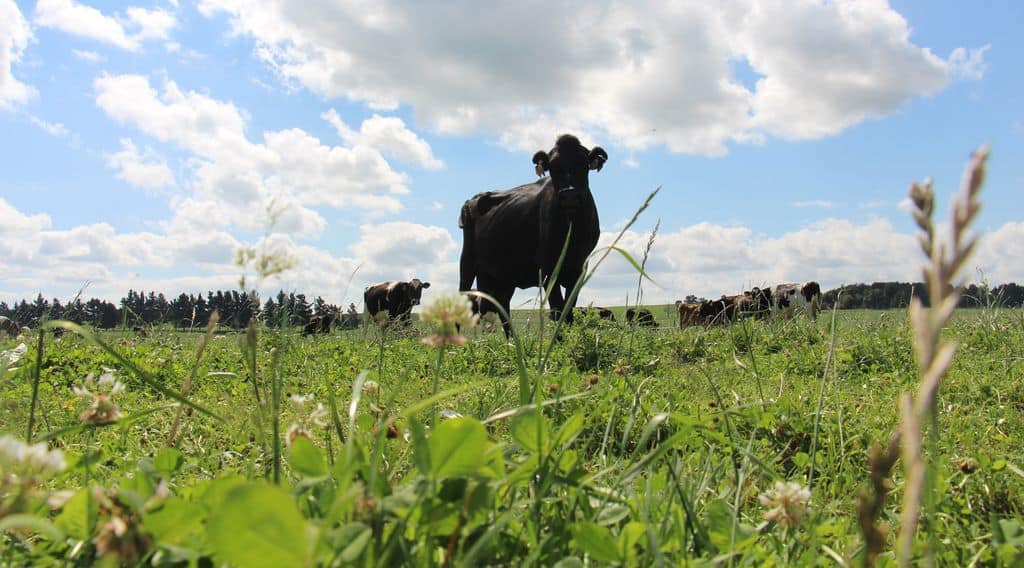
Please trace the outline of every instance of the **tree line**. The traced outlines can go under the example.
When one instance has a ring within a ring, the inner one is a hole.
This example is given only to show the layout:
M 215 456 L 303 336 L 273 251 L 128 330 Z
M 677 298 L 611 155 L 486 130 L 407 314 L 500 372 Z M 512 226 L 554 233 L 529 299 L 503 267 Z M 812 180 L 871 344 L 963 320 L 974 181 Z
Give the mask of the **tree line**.
M 354 303 L 344 310 L 317 297 L 310 303 L 305 294 L 281 291 L 262 302 L 255 292 L 211 290 L 205 294 L 181 294 L 171 300 L 161 293 L 130 290 L 117 304 L 93 297 L 85 302 L 79 297 L 63 302 L 57 299 L 48 300 L 40 294 L 32 301 L 20 300 L 11 305 L 0 301 L 0 316 L 5 316 L 24 326 L 34 327 L 43 321 L 60 319 L 104 329 L 168 324 L 180 328 L 206 327 L 213 311 L 219 312 L 220 324 L 235 328 L 245 328 L 253 318 L 269 326 L 304 326 L 316 317 L 345 315 L 355 322 L 357 311 Z M 912 297 L 920 297 L 927 305 L 927 293 L 923 283 L 897 282 L 877 282 L 869 284 L 849 285 L 824 292 L 822 302 L 825 307 L 834 306 L 838 297 L 838 309 L 886 309 L 907 308 Z M 1024 287 L 1013 282 L 992 287 L 985 284 L 972 284 L 964 288 L 959 307 L 973 308 L 995 306 L 1016 308 L 1024 305 Z
M 236 290 L 224 291 L 210 291 L 205 294 L 181 294 L 171 300 L 161 293 L 130 290 L 117 304 L 94 297 L 84 302 L 80 297 L 64 302 L 57 299 L 48 300 L 40 294 L 32 301 L 20 300 L 11 305 L 0 301 L 0 315 L 12 319 L 19 325 L 33 327 L 46 320 L 66 320 L 103 329 L 119 327 L 149 326 L 169 324 L 179 328 L 206 327 L 213 312 L 218 312 L 220 324 L 234 328 L 245 328 L 254 317 L 270 326 L 304 326 L 315 317 L 340 316 L 343 310 L 319 297 L 310 302 L 304 294 L 280 292 L 262 303 L 257 293 Z M 357 310 L 351 303 L 346 313 L 351 316 Z

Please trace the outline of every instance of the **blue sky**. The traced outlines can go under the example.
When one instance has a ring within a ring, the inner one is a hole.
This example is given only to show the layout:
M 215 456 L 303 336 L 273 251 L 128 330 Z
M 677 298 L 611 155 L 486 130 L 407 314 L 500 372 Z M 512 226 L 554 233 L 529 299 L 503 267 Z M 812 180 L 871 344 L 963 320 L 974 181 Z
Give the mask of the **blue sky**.
M 1024 279 L 1024 113 L 1020 3 L 744 0 L 728 3 L 586 2 L 427 6 L 416 2 L 184 0 L 138 3 L 0 0 L 0 274 L 0 300 L 34 296 L 69 297 L 86 284 L 85 294 L 116 299 L 130 288 L 175 293 L 234 287 L 243 273 L 263 290 L 292 289 L 337 302 L 357 301 L 364 285 L 385 279 L 421 277 L 440 289 L 457 287 L 458 208 L 478 191 L 512 187 L 535 179 L 529 157 L 566 131 L 607 149 L 611 161 L 591 179 L 607 243 L 653 187 L 663 187 L 654 204 L 622 240 L 637 255 L 660 218 L 648 266 L 660 287 L 645 287 L 647 301 L 671 301 L 691 293 L 710 296 L 768 283 L 817 279 L 822 285 L 918 278 L 919 257 L 904 200 L 909 183 L 932 175 L 944 207 L 973 148 L 989 142 L 993 154 L 978 228 L 987 233 L 971 270 L 996 282 Z M 584 301 L 620 304 L 635 293 L 636 276 L 621 259 L 610 259 L 584 293 Z M 294 258 L 295 268 L 265 280 L 233 261 L 240 246 Z

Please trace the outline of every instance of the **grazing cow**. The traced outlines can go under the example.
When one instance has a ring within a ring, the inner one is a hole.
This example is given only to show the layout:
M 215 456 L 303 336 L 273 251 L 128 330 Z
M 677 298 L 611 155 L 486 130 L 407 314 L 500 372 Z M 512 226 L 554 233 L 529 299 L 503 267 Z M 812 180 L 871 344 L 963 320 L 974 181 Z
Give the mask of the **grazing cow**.
M 765 288 L 753 287 L 751 291 L 744 292 L 745 300 L 743 307 L 743 312 L 752 315 L 757 319 L 764 319 L 770 314 L 772 304 L 771 289 Z
M 741 311 L 751 303 L 749 297 L 743 294 L 737 295 L 722 295 L 718 300 L 706 300 L 700 305 L 699 312 L 700 318 L 706 326 L 729 323 L 735 319 L 738 311 Z
M 411 320 L 411 311 L 414 306 L 419 304 L 422 296 L 422 290 L 430 287 L 430 283 L 415 279 L 408 281 L 390 281 L 371 285 L 364 290 L 364 302 L 371 319 L 380 312 L 386 312 L 390 320 L 399 320 L 404 324 L 409 324 Z
M 304 325 L 302 333 L 303 336 L 313 335 L 318 333 L 323 334 L 329 334 L 335 318 L 334 314 L 326 313 L 325 314 L 315 315 L 310 318 L 308 322 Z
M 819 284 L 813 281 L 802 283 L 789 283 L 772 286 L 771 296 L 774 310 L 784 317 L 790 317 L 801 310 L 815 322 L 820 309 L 821 290 Z
M 594 306 L 589 307 L 584 307 L 576 308 L 580 315 L 585 317 L 588 313 L 595 313 L 600 319 L 615 322 L 614 312 L 606 307 Z
M 552 319 L 557 319 L 565 309 L 565 321 L 571 323 L 576 299 L 570 292 L 583 273 L 584 263 L 596 246 L 600 233 L 598 213 L 589 185 L 589 171 L 600 171 L 609 156 L 601 147 L 585 148 L 574 135 L 565 134 L 558 138 L 553 149 L 548 152 L 538 151 L 532 159 L 538 176 L 548 175 L 535 182 L 508 190 L 479 193 L 465 202 L 460 213 L 459 225 L 463 230 L 463 246 L 460 258 L 460 291 L 470 291 L 475 280 L 478 289 L 494 297 L 507 315 L 515 288 L 524 289 L 544 284 L 552 277 L 568 236 L 569 240 L 564 259 L 549 298 Z M 495 305 L 485 301 L 481 307 L 482 312 L 498 311 Z M 502 313 L 503 325 L 507 336 L 511 330 L 510 324 Z
M 625 318 L 628 323 L 646 327 L 658 327 L 658 325 L 654 318 L 653 314 L 649 309 L 643 308 L 628 308 L 625 313 Z
M 699 325 L 704 324 L 700 314 L 701 303 L 687 303 L 677 300 L 675 303 L 679 319 L 679 325 L 681 329 L 690 326 Z
M 147 332 L 145 327 L 141 325 L 134 325 L 132 328 L 132 332 L 138 336 L 143 338 L 147 337 Z
M 0 333 L 5 333 L 12 337 L 18 336 L 22 328 L 15 321 L 5 316 L 0 316 Z

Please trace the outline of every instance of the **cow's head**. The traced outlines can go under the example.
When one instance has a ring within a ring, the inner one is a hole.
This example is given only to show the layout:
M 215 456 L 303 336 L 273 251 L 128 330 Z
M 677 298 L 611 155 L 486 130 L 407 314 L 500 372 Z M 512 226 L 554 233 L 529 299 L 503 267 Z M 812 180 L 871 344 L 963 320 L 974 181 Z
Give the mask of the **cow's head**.
M 537 175 L 542 176 L 548 171 L 554 186 L 560 193 L 572 194 L 576 191 L 584 191 L 589 190 L 589 170 L 600 171 L 609 156 L 601 147 L 595 147 L 589 150 L 583 146 L 575 136 L 568 134 L 564 134 L 557 139 L 555 146 L 550 152 L 538 151 L 533 157 L 533 161 Z
M 408 294 L 412 305 L 416 305 L 420 304 L 422 294 L 422 290 L 430 287 L 430 282 L 423 282 L 420 280 L 415 278 L 408 282 Z

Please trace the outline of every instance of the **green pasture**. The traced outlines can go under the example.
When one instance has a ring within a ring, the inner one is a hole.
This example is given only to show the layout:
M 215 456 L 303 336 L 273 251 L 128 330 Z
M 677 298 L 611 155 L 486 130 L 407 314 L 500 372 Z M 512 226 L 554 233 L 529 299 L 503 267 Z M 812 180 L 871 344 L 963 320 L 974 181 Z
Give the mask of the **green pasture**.
M 861 565 L 865 546 L 857 516 L 857 495 L 869 488 L 867 457 L 872 444 L 887 442 L 899 419 L 897 398 L 920 381 L 905 311 L 825 311 L 817 321 L 746 320 L 713 329 L 675 327 L 674 306 L 650 306 L 661 326 L 646 330 L 586 317 L 553 338 L 553 324 L 533 309 L 514 312 L 519 344 L 480 329 L 468 330 L 466 344 L 433 349 L 420 341 L 430 331 L 418 320 L 408 329 L 363 328 L 304 338 L 297 329 L 219 330 L 196 358 L 205 333 L 153 328 L 144 336 L 125 330 L 94 332 L 94 342 L 71 331 L 56 340 L 49 333 L 23 338 L 28 351 L 0 377 L 0 431 L 23 440 L 29 435 L 65 452 L 67 469 L 30 490 L 7 480 L 0 506 L 0 565 L 141 564 L 152 565 L 562 565 Z M 938 398 L 937 428 L 928 445 L 931 489 L 913 554 L 946 565 L 1022 565 L 1024 552 L 1024 313 L 1020 309 L 959 310 L 946 332 L 960 347 Z M 113 398 L 123 417 L 112 425 L 82 427 L 80 416 L 89 403 L 71 388 L 111 368 L 127 389 Z M 811 491 L 804 513 L 782 521 L 761 500 L 780 481 L 794 481 Z M 903 477 L 897 464 L 882 519 L 896 528 Z M 67 488 L 76 492 L 65 503 L 47 504 L 45 496 Z M 318 401 L 326 408 L 324 428 L 307 418 Z M 301 409 L 288 402 L 292 395 L 314 395 Z M 895 562 L 891 533 L 881 564 Z M 118 535 L 109 528 L 116 516 L 129 529 Z M 293 423 L 309 432 L 288 441 Z M 0 350 L 14 349 L 19 340 L 1 339 Z M 196 408 L 174 404 L 179 393 Z M 168 440 L 180 412 L 177 439 Z

